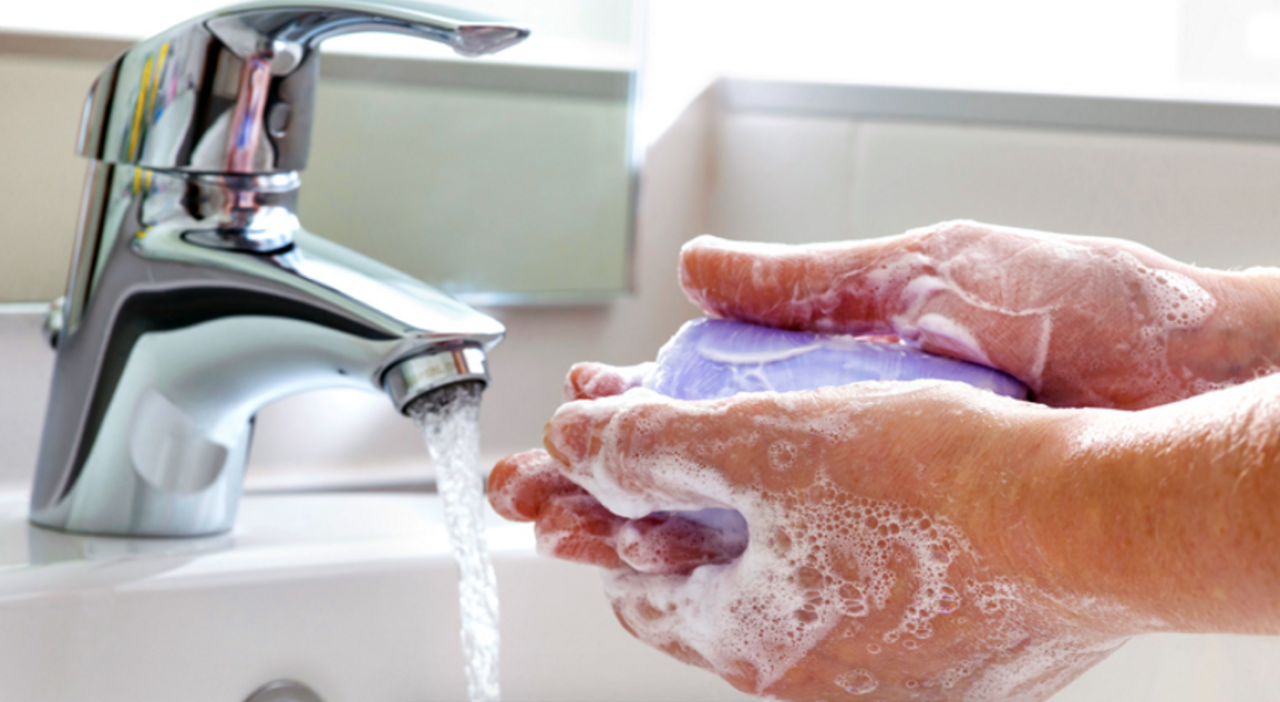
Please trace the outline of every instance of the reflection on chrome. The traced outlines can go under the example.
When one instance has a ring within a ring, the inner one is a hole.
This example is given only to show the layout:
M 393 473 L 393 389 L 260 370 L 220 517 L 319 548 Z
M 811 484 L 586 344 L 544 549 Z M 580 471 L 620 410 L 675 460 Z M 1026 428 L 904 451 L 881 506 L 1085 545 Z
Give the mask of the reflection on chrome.
M 402 273 L 306 232 L 295 215 L 300 171 L 306 162 L 322 39 L 356 31 L 397 31 L 439 41 L 468 56 L 501 50 L 528 36 L 525 29 L 407 0 L 313 2 L 268 0 L 212 12 L 135 46 L 107 67 L 91 89 L 82 124 L 78 151 L 91 160 L 67 295 L 47 324 L 58 354 L 31 504 L 31 518 L 36 524 L 76 532 L 139 536 L 193 536 L 226 531 L 234 521 L 256 411 L 265 404 L 288 394 L 323 387 L 363 388 L 388 393 L 398 410 L 420 395 L 457 380 L 487 380 L 484 355 L 505 333 L 501 324 Z

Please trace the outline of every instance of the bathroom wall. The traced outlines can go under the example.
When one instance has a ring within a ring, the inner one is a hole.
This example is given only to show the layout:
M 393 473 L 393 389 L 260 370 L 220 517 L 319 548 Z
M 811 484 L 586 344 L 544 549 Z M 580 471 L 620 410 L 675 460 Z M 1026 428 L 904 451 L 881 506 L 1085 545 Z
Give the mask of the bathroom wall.
M 53 363 L 53 352 L 39 333 L 43 315 L 37 311 L 0 310 L 0 491 L 29 489 L 35 462 Z
M 67 275 L 86 164 L 73 153 L 85 92 L 100 70 L 101 63 L 70 57 L 42 57 L 37 60 L 0 53 L 0 139 L 0 210 L 4 230 L 0 232 L 7 254 L 0 258 L 0 302 L 47 301 L 63 293 Z
M 1280 263 L 1280 143 L 1271 142 L 917 122 L 899 122 L 728 110 L 720 113 L 716 134 L 716 176 L 711 227 L 726 237 L 765 241 L 803 242 L 884 236 L 947 219 L 966 218 L 1042 230 L 1133 239 L 1180 260 L 1221 269 Z

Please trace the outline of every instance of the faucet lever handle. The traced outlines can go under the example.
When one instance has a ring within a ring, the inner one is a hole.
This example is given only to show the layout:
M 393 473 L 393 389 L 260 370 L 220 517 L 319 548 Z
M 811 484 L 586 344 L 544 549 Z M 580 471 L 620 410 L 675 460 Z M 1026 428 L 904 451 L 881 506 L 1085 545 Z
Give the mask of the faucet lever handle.
M 304 169 L 308 155 L 315 86 L 319 77 L 319 43 L 332 36 L 367 31 L 408 34 L 446 44 L 462 56 L 478 56 L 503 50 L 527 38 L 529 29 L 467 12 L 410 0 L 259 0 L 210 12 L 137 44 L 111 63 L 93 84 L 86 102 L 78 146 L 79 155 L 113 164 L 136 165 L 152 169 L 223 175 L 265 175 Z
M 237 55 L 245 59 L 262 54 L 287 56 L 312 49 L 325 39 L 345 34 L 369 31 L 407 34 L 447 44 L 460 55 L 471 57 L 497 52 L 521 41 L 529 34 L 527 29 L 474 13 L 410 0 L 327 0 L 320 2 L 301 0 L 264 0 L 226 8 L 205 21 L 205 26 Z M 292 70 L 286 59 L 277 63 L 276 69 L 284 74 Z

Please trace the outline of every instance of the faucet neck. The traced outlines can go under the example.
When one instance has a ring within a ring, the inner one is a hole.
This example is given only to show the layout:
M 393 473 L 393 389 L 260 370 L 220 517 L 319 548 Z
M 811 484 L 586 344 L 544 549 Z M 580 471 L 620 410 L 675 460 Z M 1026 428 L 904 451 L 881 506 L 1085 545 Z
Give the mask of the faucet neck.
M 297 172 L 254 176 L 235 176 L 152 171 L 148 179 L 154 191 L 148 201 L 150 206 L 143 216 L 144 222 L 172 222 L 176 220 L 189 220 L 182 237 L 189 242 L 203 247 L 259 253 L 272 253 L 286 250 L 293 245 L 296 233 L 302 229 L 295 210 L 300 182 Z

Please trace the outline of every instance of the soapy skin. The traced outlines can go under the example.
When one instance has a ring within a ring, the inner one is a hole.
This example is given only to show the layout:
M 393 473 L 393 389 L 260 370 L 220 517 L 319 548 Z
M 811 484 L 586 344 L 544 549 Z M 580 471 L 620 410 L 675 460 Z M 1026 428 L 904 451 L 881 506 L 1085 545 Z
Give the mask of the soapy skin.
M 1277 322 L 1262 313 L 1275 304 L 1280 280 L 1272 268 L 1234 273 L 1202 269 L 1177 262 L 1137 244 L 1120 240 L 1056 235 L 961 221 L 949 222 L 882 239 L 802 246 L 737 243 L 704 236 L 689 242 L 682 253 L 681 283 L 690 299 L 712 315 L 776 327 L 848 334 L 891 333 L 919 344 L 924 350 L 994 367 L 1013 375 L 1034 390 L 1036 401 L 1050 406 L 1137 409 L 1163 404 L 1269 373 L 1280 363 Z
M 955 383 L 931 381 L 863 383 L 808 392 L 752 394 L 705 402 L 674 401 L 638 387 L 648 369 L 579 364 L 568 374 L 565 403 L 546 429 L 546 448 L 503 459 L 490 475 L 490 503 L 508 519 L 535 520 L 543 554 L 604 567 L 606 591 L 622 624 L 636 636 L 681 660 L 710 669 L 744 691 L 790 700 L 1043 700 L 1134 635 L 1154 631 L 1280 634 L 1280 513 L 1280 376 L 1250 380 L 1268 369 L 1280 278 L 1272 271 L 1225 273 L 1183 266 L 1126 242 L 1068 238 L 959 222 L 884 240 L 815 247 L 738 246 L 701 237 L 685 248 L 680 275 L 690 297 L 715 314 L 784 327 L 846 333 L 890 331 L 938 352 L 987 362 L 1025 381 L 1045 403 L 1149 410 L 1057 409 L 1011 400 Z

